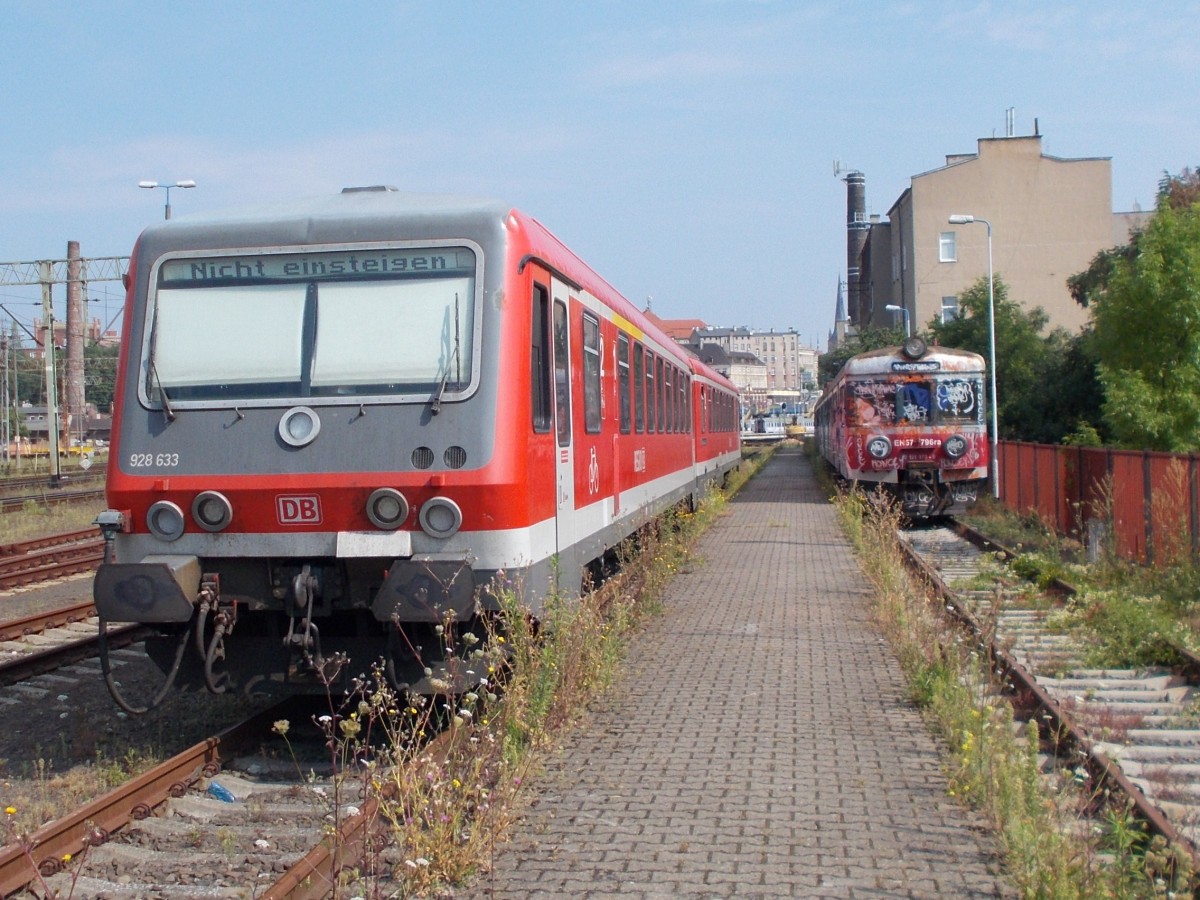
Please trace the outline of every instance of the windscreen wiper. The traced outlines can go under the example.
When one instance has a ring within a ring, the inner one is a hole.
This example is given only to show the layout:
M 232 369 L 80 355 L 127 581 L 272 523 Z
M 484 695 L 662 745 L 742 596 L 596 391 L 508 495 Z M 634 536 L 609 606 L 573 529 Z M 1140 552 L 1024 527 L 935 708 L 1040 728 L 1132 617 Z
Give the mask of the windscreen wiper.
M 456 384 L 461 385 L 460 329 L 459 324 L 459 296 L 456 291 L 455 295 L 454 318 L 454 356 L 456 380 Z M 448 368 L 435 392 L 430 399 L 431 414 L 436 416 L 440 412 L 442 396 L 449 380 L 449 370 Z
M 169 423 L 175 421 L 176 415 L 171 406 L 169 398 L 159 379 L 155 364 L 151 361 L 150 368 L 150 372 L 152 376 L 160 398 L 165 419 Z

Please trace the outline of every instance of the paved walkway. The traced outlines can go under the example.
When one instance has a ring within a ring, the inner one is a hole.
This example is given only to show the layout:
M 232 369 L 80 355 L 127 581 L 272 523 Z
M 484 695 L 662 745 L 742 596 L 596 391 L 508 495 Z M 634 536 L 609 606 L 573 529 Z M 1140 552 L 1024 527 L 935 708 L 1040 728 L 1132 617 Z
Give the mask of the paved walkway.
M 664 600 L 665 611 L 634 638 L 625 668 L 605 700 L 571 735 L 534 786 L 533 804 L 510 842 L 498 848 L 493 872 L 457 896 L 510 898 L 1011 897 L 1016 893 L 999 877 L 995 843 L 976 817 L 948 798 L 937 747 L 905 694 L 898 664 L 868 616 L 869 589 L 804 457 L 795 451 L 779 453 L 739 495 L 697 548 L 697 565 L 672 583 Z

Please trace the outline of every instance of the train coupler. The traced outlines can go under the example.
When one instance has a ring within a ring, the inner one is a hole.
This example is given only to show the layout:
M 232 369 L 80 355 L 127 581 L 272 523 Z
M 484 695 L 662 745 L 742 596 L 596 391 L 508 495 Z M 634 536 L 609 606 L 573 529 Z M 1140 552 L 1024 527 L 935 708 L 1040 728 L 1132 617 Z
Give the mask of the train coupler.
M 320 586 L 319 580 L 312 572 L 311 565 L 305 564 L 292 581 L 291 608 L 284 644 L 293 659 L 288 668 L 291 675 L 297 677 L 317 678 L 327 682 L 335 678 L 342 665 L 339 659 L 327 660 L 322 653 L 319 628 L 313 621 L 314 608 Z
M 237 602 L 222 600 L 220 590 L 220 578 L 219 574 L 205 573 L 202 577 L 197 603 L 198 610 L 195 631 L 196 649 L 202 661 L 205 686 L 211 693 L 218 694 L 224 693 L 230 681 L 228 672 L 217 671 L 217 665 L 226 659 L 224 639 L 232 633 L 237 621 Z M 206 637 L 207 623 L 211 619 L 213 626 L 211 637 Z

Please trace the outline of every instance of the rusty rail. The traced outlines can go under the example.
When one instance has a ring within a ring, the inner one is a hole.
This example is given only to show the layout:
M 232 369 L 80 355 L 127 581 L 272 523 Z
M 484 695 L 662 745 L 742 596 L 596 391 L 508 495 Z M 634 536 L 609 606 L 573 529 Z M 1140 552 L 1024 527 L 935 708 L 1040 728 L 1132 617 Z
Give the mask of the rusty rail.
M 1171 844 L 1188 850 L 1195 865 L 1200 866 L 1200 853 L 1195 845 L 1180 833 L 1168 819 L 1123 772 L 1117 764 L 1095 748 L 1090 736 L 1036 680 L 1026 669 L 1009 656 L 1005 650 L 994 641 L 988 640 L 987 649 L 991 658 L 1018 695 L 1030 706 L 1049 718 L 1053 725 L 1060 745 L 1065 744 L 1078 752 L 1096 783 L 1126 797 L 1132 802 L 1136 816 L 1144 821 L 1152 832 L 1162 836 Z M 939 573 L 927 565 L 915 550 L 905 542 L 899 541 L 899 545 L 907 562 L 934 590 L 945 607 L 976 636 L 982 638 L 985 632 L 981 625 L 959 601 L 955 592 L 946 585 Z M 1007 552 L 1001 545 L 988 541 L 986 549 Z
M 170 796 L 180 796 L 201 777 L 210 777 L 219 771 L 223 755 L 235 753 L 254 745 L 280 714 L 280 706 L 260 713 L 186 750 L 72 813 L 39 829 L 31 835 L 27 846 L 9 845 L 0 852 L 0 895 L 8 896 L 37 882 L 39 875 L 51 875 L 61 869 L 65 856 L 75 857 L 89 847 L 106 841 L 109 836 L 133 820 L 147 817 Z

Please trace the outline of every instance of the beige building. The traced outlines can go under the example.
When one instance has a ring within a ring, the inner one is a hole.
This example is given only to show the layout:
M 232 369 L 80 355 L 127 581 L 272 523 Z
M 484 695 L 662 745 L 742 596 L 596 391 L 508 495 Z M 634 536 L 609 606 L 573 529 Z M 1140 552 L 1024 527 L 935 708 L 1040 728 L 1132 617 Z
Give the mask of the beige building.
M 851 325 L 882 327 L 905 324 L 903 312 L 885 309 L 891 304 L 907 311 L 912 331 L 922 331 L 932 319 L 944 320 L 958 314 L 958 295 L 988 273 L 988 227 L 982 222 L 950 224 L 951 215 L 965 215 L 990 222 L 993 272 L 1007 283 L 1010 298 L 1029 308 L 1042 307 L 1048 315 L 1050 327 L 1061 326 L 1073 332 L 1087 322 L 1087 311 L 1073 301 L 1065 284 L 1069 276 L 1085 270 L 1098 251 L 1126 242 L 1131 229 L 1141 224 L 1148 214 L 1112 212 L 1111 160 L 1106 157 L 1065 159 L 1043 154 L 1041 134 L 979 139 L 977 153 L 947 156 L 946 166 L 911 177 L 911 184 L 890 207 L 886 223 L 872 215 L 857 272 L 851 272 L 847 310 Z
M 694 329 L 688 342 L 693 348 L 713 343 L 731 354 L 737 352 L 752 354 L 766 366 L 765 390 L 770 391 L 797 391 L 816 384 L 818 350 L 804 346 L 800 333 L 793 330 L 781 331 L 761 331 L 744 327 L 728 328 L 706 326 Z

